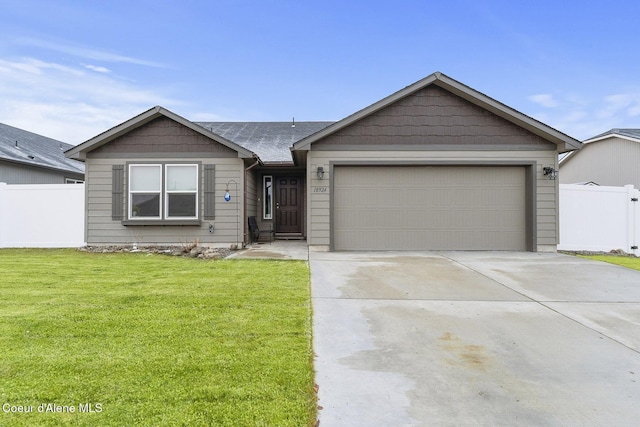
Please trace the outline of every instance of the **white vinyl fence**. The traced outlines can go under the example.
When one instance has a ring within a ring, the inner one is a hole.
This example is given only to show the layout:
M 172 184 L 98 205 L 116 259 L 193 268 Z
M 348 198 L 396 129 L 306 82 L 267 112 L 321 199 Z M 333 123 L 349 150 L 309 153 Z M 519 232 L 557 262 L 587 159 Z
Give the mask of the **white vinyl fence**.
M 638 248 L 640 244 L 640 202 L 638 202 L 640 191 L 631 185 L 620 187 L 597 186 L 566 184 L 560 184 L 559 207 L 559 219 L 560 239 L 559 250 L 593 251 L 606 251 L 619 250 L 636 255 L 640 255 Z
M 84 236 L 85 208 L 84 203 L 84 184 L 49 184 L 27 185 L 9 185 L 5 183 L 0 183 L 0 247 L 37 247 L 44 248 L 67 247 L 80 247 L 85 245 Z

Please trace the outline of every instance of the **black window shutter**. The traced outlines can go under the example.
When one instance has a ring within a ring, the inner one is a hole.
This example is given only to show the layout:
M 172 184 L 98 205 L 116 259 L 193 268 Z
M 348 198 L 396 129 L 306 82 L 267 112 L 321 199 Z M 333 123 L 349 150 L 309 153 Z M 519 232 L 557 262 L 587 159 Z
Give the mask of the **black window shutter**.
M 124 208 L 124 199 L 123 195 L 124 189 L 124 165 L 112 165 L 112 220 L 123 220 Z
M 204 209 L 203 220 L 215 220 L 215 165 L 211 164 L 204 164 L 204 187 L 203 191 L 204 201 Z

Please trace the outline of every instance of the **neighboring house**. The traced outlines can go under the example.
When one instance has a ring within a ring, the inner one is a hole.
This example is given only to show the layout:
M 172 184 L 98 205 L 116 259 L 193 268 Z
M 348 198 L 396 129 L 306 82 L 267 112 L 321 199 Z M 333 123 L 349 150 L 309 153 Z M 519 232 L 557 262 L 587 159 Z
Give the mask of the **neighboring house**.
M 570 153 L 562 158 L 559 163 L 560 170 L 559 179 L 561 184 L 571 184 L 589 182 L 593 182 L 603 186 L 621 186 L 632 184 L 636 188 L 640 188 L 640 129 L 613 129 L 602 134 L 598 135 L 583 142 L 583 148 L 579 151 Z
M 196 241 L 209 246 L 248 242 L 247 218 L 256 217 L 261 230 L 272 230 L 281 238 L 305 238 L 313 250 L 501 250 L 532 251 L 555 250 L 558 240 L 558 185 L 543 174 L 543 168 L 557 168 L 558 154 L 580 148 L 580 142 L 437 72 L 338 122 L 272 123 L 193 123 L 161 107 L 155 107 L 67 151 L 69 157 L 87 162 L 87 244 L 92 245 L 127 244 L 172 244 Z
M 0 123 L 0 181 L 9 184 L 52 184 L 75 183 L 84 182 L 84 163 L 76 160 L 70 159 L 65 156 L 64 151 L 70 149 L 72 145 L 17 128 Z

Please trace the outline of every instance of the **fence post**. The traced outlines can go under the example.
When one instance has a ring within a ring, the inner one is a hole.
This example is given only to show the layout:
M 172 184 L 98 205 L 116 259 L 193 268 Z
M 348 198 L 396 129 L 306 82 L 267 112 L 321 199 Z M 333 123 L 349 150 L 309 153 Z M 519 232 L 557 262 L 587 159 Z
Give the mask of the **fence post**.
M 640 190 L 634 189 L 634 185 L 624 185 L 627 190 L 628 233 L 629 239 L 628 252 L 638 256 L 640 255 L 640 251 L 638 247 L 640 244 L 640 213 L 639 200 Z

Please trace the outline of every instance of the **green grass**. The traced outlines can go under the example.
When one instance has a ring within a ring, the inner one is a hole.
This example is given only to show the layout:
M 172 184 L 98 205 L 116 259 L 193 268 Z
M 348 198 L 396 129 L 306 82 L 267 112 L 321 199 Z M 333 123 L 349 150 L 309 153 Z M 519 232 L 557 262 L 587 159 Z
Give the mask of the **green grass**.
M 308 426 L 315 421 L 315 395 L 313 391 L 309 275 L 307 263 L 295 261 L 232 260 L 208 261 L 148 254 L 95 254 L 69 250 L 0 250 L 0 404 L 33 406 L 33 413 L 10 413 L 0 410 L 0 426 L 97 426 Z M 76 412 L 37 412 L 40 404 L 56 404 Z M 86 412 L 89 402 L 95 412 Z
M 619 256 L 601 255 L 581 255 L 582 257 L 606 262 L 615 264 L 619 265 L 636 270 L 640 270 L 640 258 L 634 257 Z

